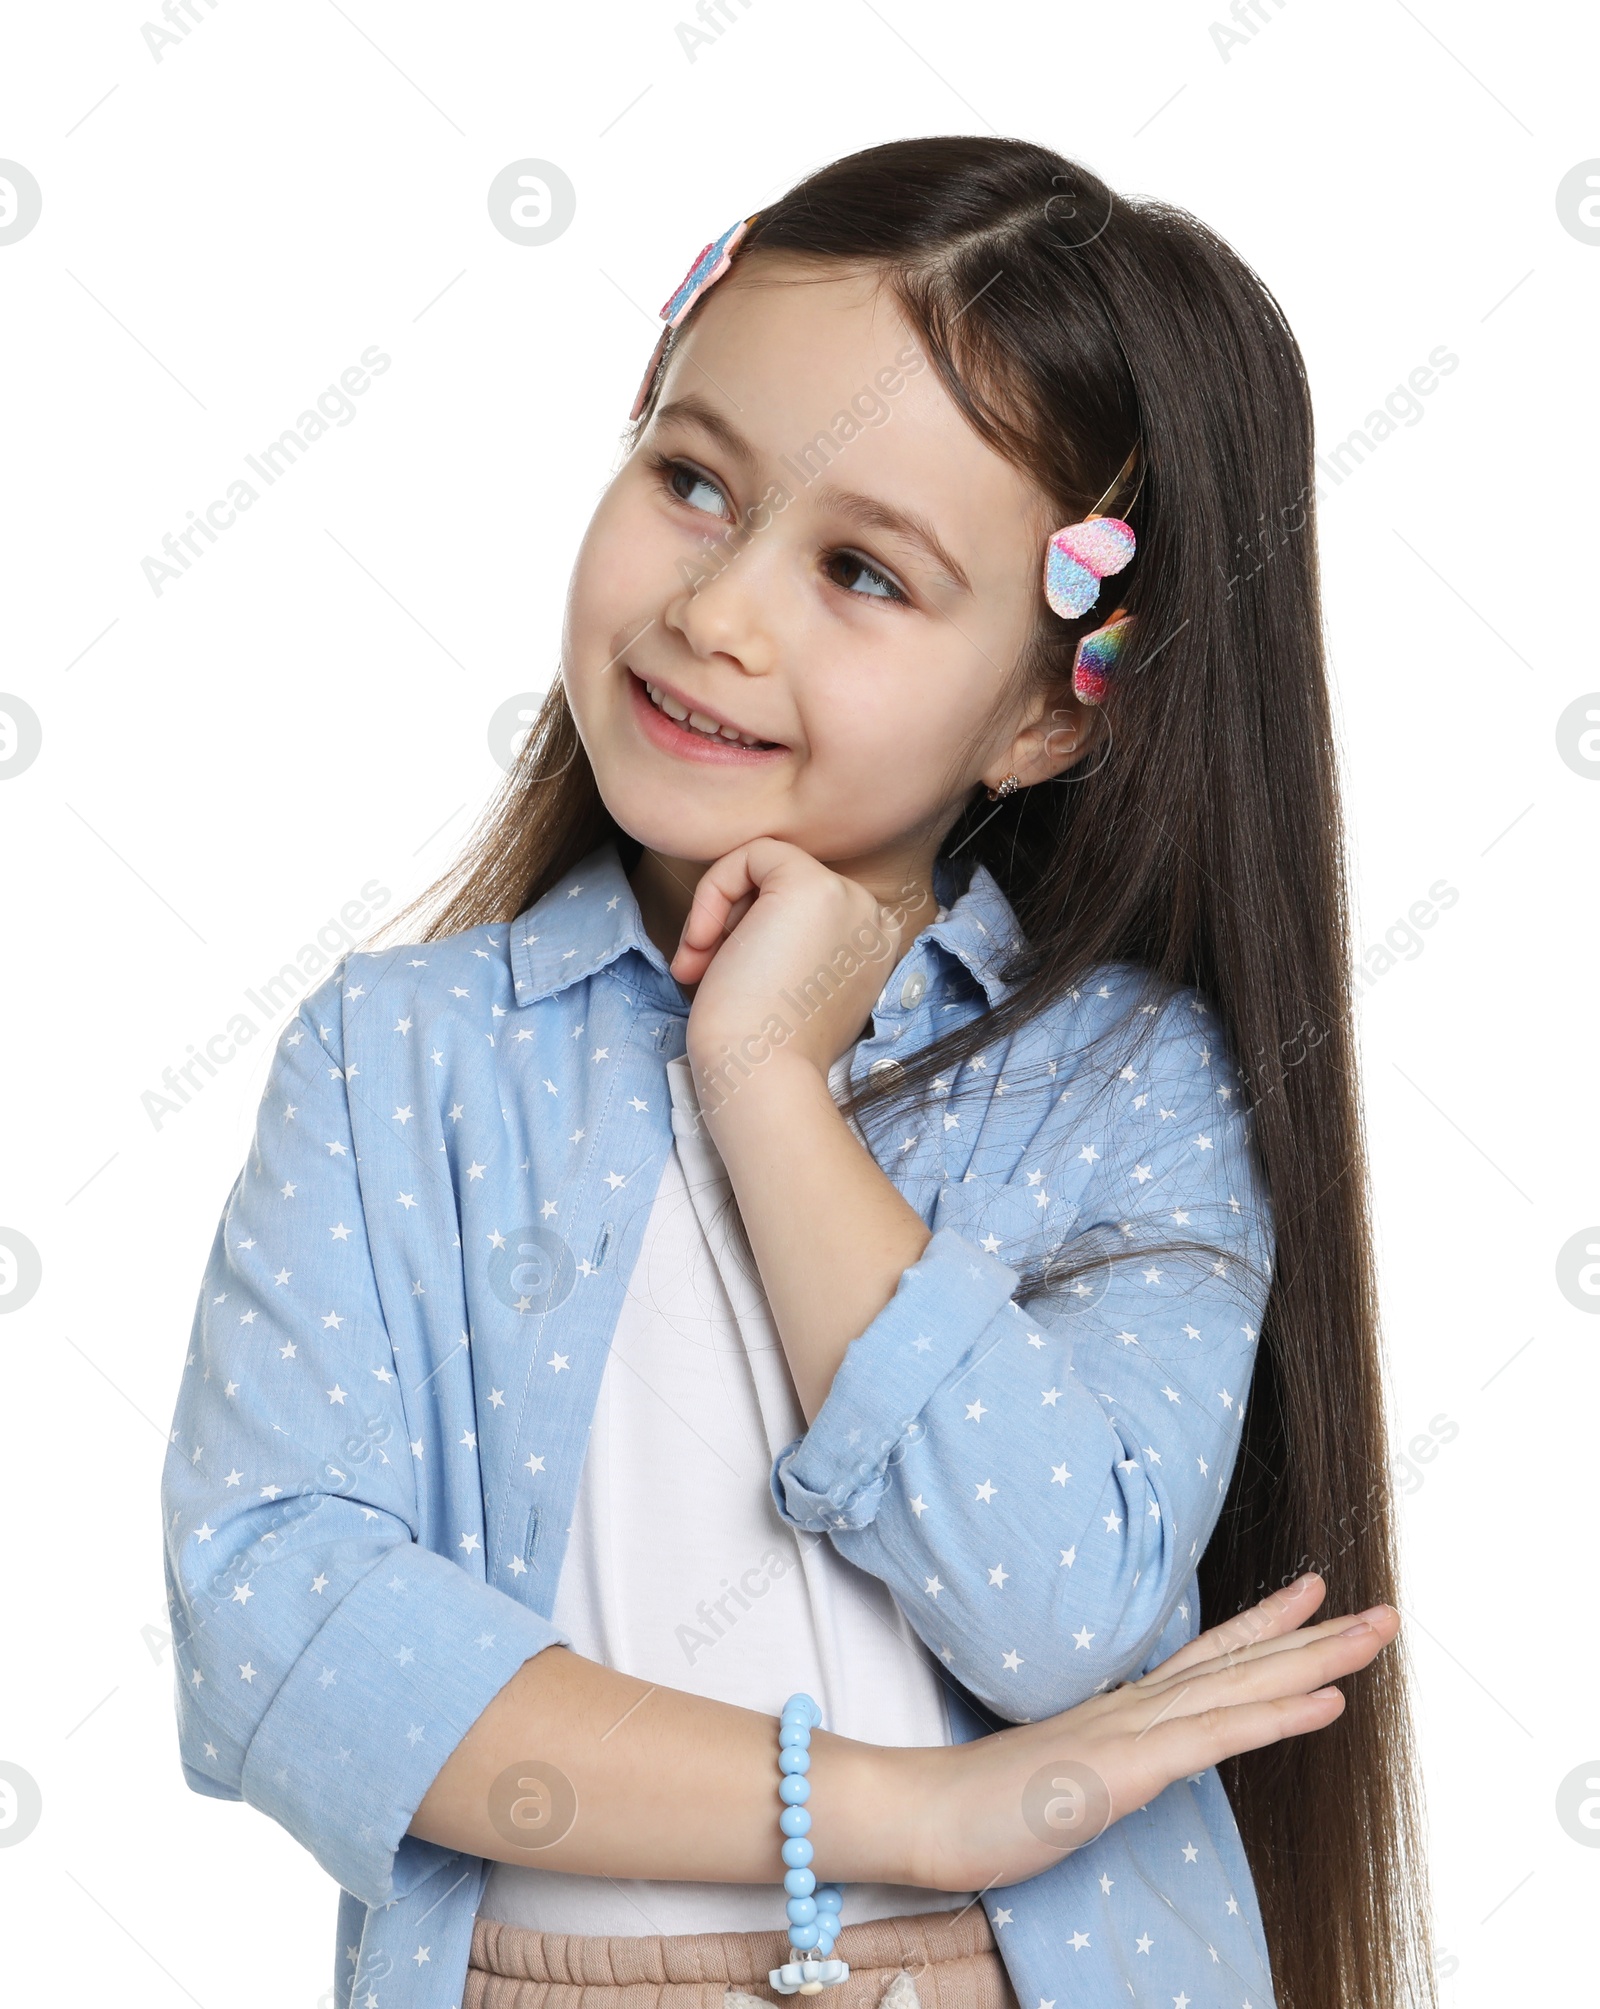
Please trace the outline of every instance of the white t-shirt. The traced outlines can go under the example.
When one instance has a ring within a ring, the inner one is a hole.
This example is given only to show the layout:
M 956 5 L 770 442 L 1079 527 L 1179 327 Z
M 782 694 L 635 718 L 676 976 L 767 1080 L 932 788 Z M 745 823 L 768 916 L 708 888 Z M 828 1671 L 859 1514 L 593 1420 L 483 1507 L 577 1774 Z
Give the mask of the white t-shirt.
M 722 1161 L 700 1119 L 688 1060 L 668 1064 L 674 1136 L 604 1371 L 553 1614 L 578 1653 L 646 1680 L 776 1715 L 789 1694 L 802 1689 L 820 1702 L 825 1727 L 879 1745 L 935 1745 L 951 1742 L 942 1675 L 881 1582 L 845 1560 L 825 1537 L 801 1533 L 780 1518 L 768 1487 L 775 1455 L 806 1426 Z M 785 1922 L 781 1886 L 622 1880 L 495 1863 L 479 1908 L 480 1916 L 534 1930 L 624 1936 L 780 1929 Z M 855 1884 L 845 1891 L 844 1922 L 959 1907 L 969 1896 L 904 1886 Z M 818 1875 L 826 1878 L 828 1808 L 813 1806 Z M 829 1073 L 836 1100 L 846 1091 L 850 1052 Z M 773 1770 L 772 1819 L 780 1812 Z

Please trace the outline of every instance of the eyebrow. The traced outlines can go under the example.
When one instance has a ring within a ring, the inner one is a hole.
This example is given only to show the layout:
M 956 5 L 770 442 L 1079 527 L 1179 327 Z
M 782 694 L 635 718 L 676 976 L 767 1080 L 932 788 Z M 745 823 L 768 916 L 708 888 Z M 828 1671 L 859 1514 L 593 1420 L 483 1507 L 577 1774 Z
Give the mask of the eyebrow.
M 972 589 L 967 573 L 942 542 L 926 517 L 870 496 L 825 483 L 814 492 L 819 505 L 865 529 L 875 529 L 894 534 L 921 548 L 950 581 L 969 595 Z M 663 425 L 675 422 L 694 424 L 713 439 L 753 478 L 759 471 L 759 457 L 735 425 L 699 396 L 690 392 L 663 405 L 654 416 Z

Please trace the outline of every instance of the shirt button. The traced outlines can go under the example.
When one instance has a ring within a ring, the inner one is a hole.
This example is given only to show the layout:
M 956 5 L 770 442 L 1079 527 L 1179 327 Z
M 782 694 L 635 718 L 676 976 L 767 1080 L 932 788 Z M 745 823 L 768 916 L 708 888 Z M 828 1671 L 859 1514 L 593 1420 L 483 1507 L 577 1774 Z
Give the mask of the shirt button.
M 897 1074 L 902 1071 L 898 1062 L 890 1057 L 883 1057 L 873 1061 L 868 1070 L 869 1076 L 880 1076 L 891 1072 Z
M 919 971 L 913 971 L 905 980 L 901 988 L 900 997 L 901 1005 L 907 1009 L 913 1008 L 920 1002 L 926 991 L 926 977 Z

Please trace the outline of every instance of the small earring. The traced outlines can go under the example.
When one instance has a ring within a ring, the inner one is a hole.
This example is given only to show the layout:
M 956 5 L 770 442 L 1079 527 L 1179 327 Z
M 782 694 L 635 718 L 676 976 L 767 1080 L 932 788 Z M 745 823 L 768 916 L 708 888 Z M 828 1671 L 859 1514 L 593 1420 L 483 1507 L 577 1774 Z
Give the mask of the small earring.
M 985 786 L 987 797 L 990 802 L 1004 800 L 1021 788 L 1020 778 L 1014 773 L 1008 773 L 997 788 Z

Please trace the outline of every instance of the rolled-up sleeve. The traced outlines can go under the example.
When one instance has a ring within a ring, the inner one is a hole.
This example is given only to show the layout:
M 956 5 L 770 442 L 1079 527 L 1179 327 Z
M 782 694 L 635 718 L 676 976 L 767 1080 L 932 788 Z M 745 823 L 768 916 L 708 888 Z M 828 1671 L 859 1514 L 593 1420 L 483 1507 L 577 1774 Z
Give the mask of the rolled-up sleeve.
M 865 1333 L 849 1347 L 811 1430 L 780 1454 L 773 1474 L 779 1506 L 796 1526 L 819 1532 L 865 1527 L 874 1520 L 890 1479 L 891 1461 L 925 1431 L 924 1414 L 935 1393 L 965 1369 L 999 1313 L 1010 1308 L 1017 1273 L 950 1227 L 935 1231 L 918 1260 L 903 1272 L 893 1296 Z
M 566 1635 L 471 1571 L 477 1535 L 464 1530 L 459 1561 L 419 1544 L 420 1425 L 408 1418 L 370 1257 L 339 1034 L 341 968 L 281 1031 L 247 1160 L 226 1201 L 201 1287 L 162 1480 L 166 1574 L 174 1641 L 179 1745 L 186 1778 L 198 1792 L 248 1801 L 281 1822 L 343 1887 L 372 1905 L 403 1895 L 447 1854 L 405 1834 L 418 1804 L 461 1737 L 525 1660 Z
M 1187 993 L 1165 1005 L 1146 1037 L 1101 1043 L 1082 1066 L 1063 1055 L 1029 1097 L 1023 1069 L 1006 1068 L 1007 1097 L 988 1103 L 988 1141 L 940 1191 L 926 1248 L 869 1327 L 853 1342 L 810 1429 L 775 1460 L 771 1487 L 781 1513 L 887 1583 L 921 1637 L 969 1691 L 1010 1721 L 1053 1713 L 1140 1669 L 1184 1596 L 1218 1517 L 1235 1461 L 1271 1264 L 1270 1214 L 1252 1160 L 1247 1121 L 1214 1024 Z M 1037 1270 L 1032 1218 L 1057 1224 L 1046 1250 L 1059 1281 L 1019 1297 L 1024 1255 Z

